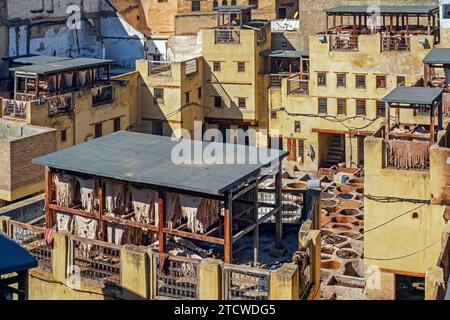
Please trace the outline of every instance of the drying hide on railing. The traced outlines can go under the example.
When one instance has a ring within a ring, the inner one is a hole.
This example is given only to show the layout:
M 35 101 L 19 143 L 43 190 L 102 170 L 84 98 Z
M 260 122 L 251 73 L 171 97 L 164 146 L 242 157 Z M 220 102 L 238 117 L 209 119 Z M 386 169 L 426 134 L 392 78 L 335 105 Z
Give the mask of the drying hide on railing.
M 443 95 L 442 106 L 443 116 L 450 116 L 450 93 L 444 93 Z
M 81 209 L 87 212 L 93 213 L 94 211 L 98 209 L 98 199 L 95 198 L 95 184 L 93 179 L 84 179 L 77 176 L 77 180 L 80 188 L 80 195 Z M 96 219 L 91 219 L 78 216 L 75 216 L 73 230 L 74 228 L 74 235 L 81 237 L 92 239 L 96 238 L 97 227 L 98 223 Z
M 105 210 L 106 215 L 116 217 L 127 219 L 131 211 L 131 202 L 130 195 L 126 189 L 126 184 L 112 181 L 105 181 Z M 130 228 L 128 227 L 108 222 L 107 225 L 107 234 L 108 242 L 114 243 L 118 245 L 122 245 L 130 242 Z
M 75 189 L 76 181 L 73 176 L 61 173 L 54 173 L 54 179 L 56 195 L 56 204 L 61 207 L 65 207 L 70 208 L 74 206 L 75 200 Z M 57 231 L 72 231 L 72 219 L 71 215 L 63 213 L 56 213 L 57 219 Z
M 393 166 L 399 169 L 424 169 L 428 166 L 429 160 L 429 142 L 425 141 L 417 141 L 395 140 L 390 140 L 387 142 L 388 150 L 388 160 L 389 166 Z
M 196 246 L 191 242 L 187 240 L 177 237 L 170 237 L 167 242 L 167 251 L 169 255 L 181 257 L 185 257 L 193 259 L 202 260 L 208 258 L 208 253 L 203 249 Z M 185 262 L 181 264 L 181 277 L 196 277 L 197 272 L 194 266 L 191 263 Z
M 139 222 L 148 224 L 156 220 L 158 204 L 158 192 L 154 190 L 134 187 L 130 187 L 129 191 L 131 194 L 133 212 L 135 213 L 135 220 Z

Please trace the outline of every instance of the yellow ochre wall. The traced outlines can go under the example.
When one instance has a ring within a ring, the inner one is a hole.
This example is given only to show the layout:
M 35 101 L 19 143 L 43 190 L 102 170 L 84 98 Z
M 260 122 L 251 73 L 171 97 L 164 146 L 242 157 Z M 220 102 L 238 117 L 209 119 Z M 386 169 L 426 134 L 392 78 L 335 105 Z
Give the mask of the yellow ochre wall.
M 377 266 L 385 273 L 424 276 L 428 268 L 435 265 L 441 249 L 440 237 L 444 225 L 443 214 L 444 207 L 437 205 L 425 205 L 408 202 L 394 202 L 386 203 L 365 199 L 365 235 L 364 240 L 365 254 L 365 267 Z M 396 197 L 408 199 L 430 200 L 443 183 L 441 174 L 445 168 L 434 145 L 431 151 L 430 171 L 402 170 L 383 168 L 384 143 L 382 138 L 368 137 L 365 141 L 365 153 L 366 159 L 370 159 L 370 164 L 365 166 L 365 194 L 373 196 Z M 384 297 L 385 291 L 394 290 L 395 280 L 392 276 L 379 290 L 368 290 L 372 298 Z M 418 218 L 413 218 L 414 213 L 418 214 Z
M 318 35 L 310 36 L 310 71 L 309 96 L 287 95 L 287 80 L 284 79 L 281 89 L 270 89 L 270 100 L 271 108 L 277 110 L 285 108 L 288 113 L 313 115 L 311 116 L 291 116 L 282 111 L 277 113 L 277 119 L 271 119 L 271 130 L 278 129 L 283 137 L 293 137 L 305 140 L 305 150 L 311 145 L 317 156 L 313 159 L 306 156 L 302 169 L 308 171 L 316 171 L 319 166 L 319 162 L 325 155 L 326 150 L 320 150 L 319 134 L 311 131 L 313 129 L 346 131 L 350 128 L 356 131 L 376 132 L 385 118 L 376 119 L 376 102 L 385 96 L 397 86 L 397 76 L 406 76 L 406 86 L 415 85 L 423 76 L 424 67 L 422 61 L 430 50 L 433 42 L 433 37 L 427 36 L 411 36 L 411 52 L 381 52 L 381 40 L 379 35 L 359 35 L 359 50 L 355 52 L 346 52 L 330 51 L 328 42 L 321 43 Z M 346 158 L 348 163 L 358 161 L 358 152 L 363 150 L 357 147 L 357 140 L 354 136 L 351 140 L 347 133 L 346 138 Z M 335 117 L 328 120 L 313 116 L 318 114 L 318 98 L 328 98 L 328 115 Z M 340 121 L 346 118 L 356 116 L 356 99 L 366 99 L 366 118 L 358 117 L 345 121 L 343 125 Z M 428 119 L 424 117 L 413 117 L 412 110 L 402 110 L 400 117 L 402 122 L 410 122 L 429 123 Z M 347 98 L 347 115 L 337 115 L 337 98 Z M 355 89 L 355 74 L 366 74 L 366 89 Z M 376 89 L 376 75 L 387 75 L 387 87 L 383 89 Z M 337 73 L 346 73 L 346 88 L 337 88 Z M 319 72 L 325 72 L 327 76 L 327 87 L 319 87 L 317 81 Z M 426 48 L 418 43 L 421 37 L 427 38 L 431 46 Z M 296 120 L 301 122 L 301 133 L 294 133 L 294 124 Z

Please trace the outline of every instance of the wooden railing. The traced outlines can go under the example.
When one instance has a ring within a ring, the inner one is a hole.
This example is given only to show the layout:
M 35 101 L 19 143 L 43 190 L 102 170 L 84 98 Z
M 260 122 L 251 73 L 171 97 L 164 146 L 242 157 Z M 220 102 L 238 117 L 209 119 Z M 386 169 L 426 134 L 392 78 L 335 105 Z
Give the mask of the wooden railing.
M 8 100 L 4 99 L 3 102 L 3 117 L 5 117 L 23 120 L 26 119 L 27 113 L 27 102 L 23 101 L 15 100 Z
M 359 49 L 359 39 L 357 35 L 330 35 L 329 38 L 330 47 L 330 51 L 358 51 Z
M 394 36 L 386 35 L 381 35 L 381 48 L 382 52 L 397 51 L 411 51 L 411 36 L 409 35 L 392 35 Z
M 219 29 L 215 29 L 215 44 L 239 44 L 240 42 L 240 31 L 239 29 L 231 28 L 222 29 L 218 28 Z
M 224 300 L 270 300 L 270 286 L 271 270 L 259 269 L 251 267 L 234 265 L 224 264 L 223 267 L 223 294 Z
M 287 94 L 290 95 L 308 95 L 309 93 L 309 76 L 306 74 L 299 73 L 292 76 L 287 79 Z

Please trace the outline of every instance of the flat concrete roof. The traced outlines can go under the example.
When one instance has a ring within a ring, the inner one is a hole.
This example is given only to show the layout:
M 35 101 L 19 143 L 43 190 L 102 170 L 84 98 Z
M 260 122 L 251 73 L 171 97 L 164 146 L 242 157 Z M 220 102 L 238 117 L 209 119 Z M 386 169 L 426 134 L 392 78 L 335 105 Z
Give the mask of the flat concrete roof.
M 377 6 L 380 10 L 380 14 L 416 14 L 425 15 L 440 11 L 439 10 L 439 6 Z M 340 6 L 332 8 L 326 9 L 325 8 L 324 12 L 331 14 L 363 14 L 372 15 L 372 11 L 370 6 Z
M 6 139 L 11 141 L 16 140 L 51 131 L 55 131 L 55 129 L 35 126 L 29 125 L 6 119 L 2 118 L 0 121 L 0 139 Z
M 416 87 L 404 87 L 400 86 L 395 89 L 382 99 L 383 102 L 389 103 L 408 104 L 427 105 L 431 105 L 437 101 L 442 98 L 443 89 L 438 88 Z
M 450 48 L 433 48 L 427 55 L 423 60 L 424 65 L 425 64 L 450 64 Z
M 201 161 L 193 164 L 176 164 L 173 160 L 172 152 L 176 152 L 176 148 L 180 146 L 180 141 L 167 137 L 138 133 L 120 131 L 113 134 L 38 158 L 33 160 L 33 163 L 56 169 L 126 181 L 150 185 L 151 187 L 172 189 L 216 196 L 222 196 L 227 191 L 239 186 L 259 174 L 263 168 L 269 166 L 275 161 L 280 160 L 287 156 L 287 152 L 273 149 L 266 149 L 230 144 L 202 142 L 202 141 L 183 140 L 184 145 L 191 148 L 191 152 L 187 155 L 189 159 L 201 159 L 206 150 L 221 150 L 225 164 L 207 164 Z M 258 157 L 256 164 L 250 164 L 244 160 L 255 152 L 265 152 L 266 158 Z M 231 164 L 236 162 L 245 164 Z M 236 155 L 232 157 L 232 153 Z
M 20 72 L 43 75 L 72 70 L 93 67 L 100 65 L 111 64 L 113 60 L 100 59 L 88 58 L 77 58 L 73 59 L 64 59 L 57 61 L 44 62 L 35 64 L 27 65 L 20 66 L 8 69 L 12 72 Z M 37 58 L 29 58 L 32 60 L 37 61 Z M 42 61 L 45 61 L 45 58 L 42 58 Z M 26 60 L 27 58 L 23 59 Z

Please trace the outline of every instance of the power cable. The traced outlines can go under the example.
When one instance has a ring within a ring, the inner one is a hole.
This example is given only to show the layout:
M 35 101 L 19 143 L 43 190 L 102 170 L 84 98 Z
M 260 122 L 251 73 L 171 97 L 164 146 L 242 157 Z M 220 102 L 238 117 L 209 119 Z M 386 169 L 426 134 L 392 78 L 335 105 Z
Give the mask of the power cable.
M 417 254 L 427 250 L 428 249 L 436 244 L 441 242 L 441 241 L 440 237 L 439 239 L 435 241 L 429 245 L 424 248 L 408 254 L 401 256 L 390 258 L 373 258 L 365 256 L 364 257 L 365 259 L 379 261 L 387 261 L 398 260 L 406 258 Z
M 369 199 L 369 200 L 381 203 L 400 203 L 404 202 L 416 204 L 426 204 L 430 205 L 431 204 L 431 200 L 414 199 L 410 198 L 406 198 L 387 196 L 374 196 L 367 194 L 363 194 L 363 197 Z

